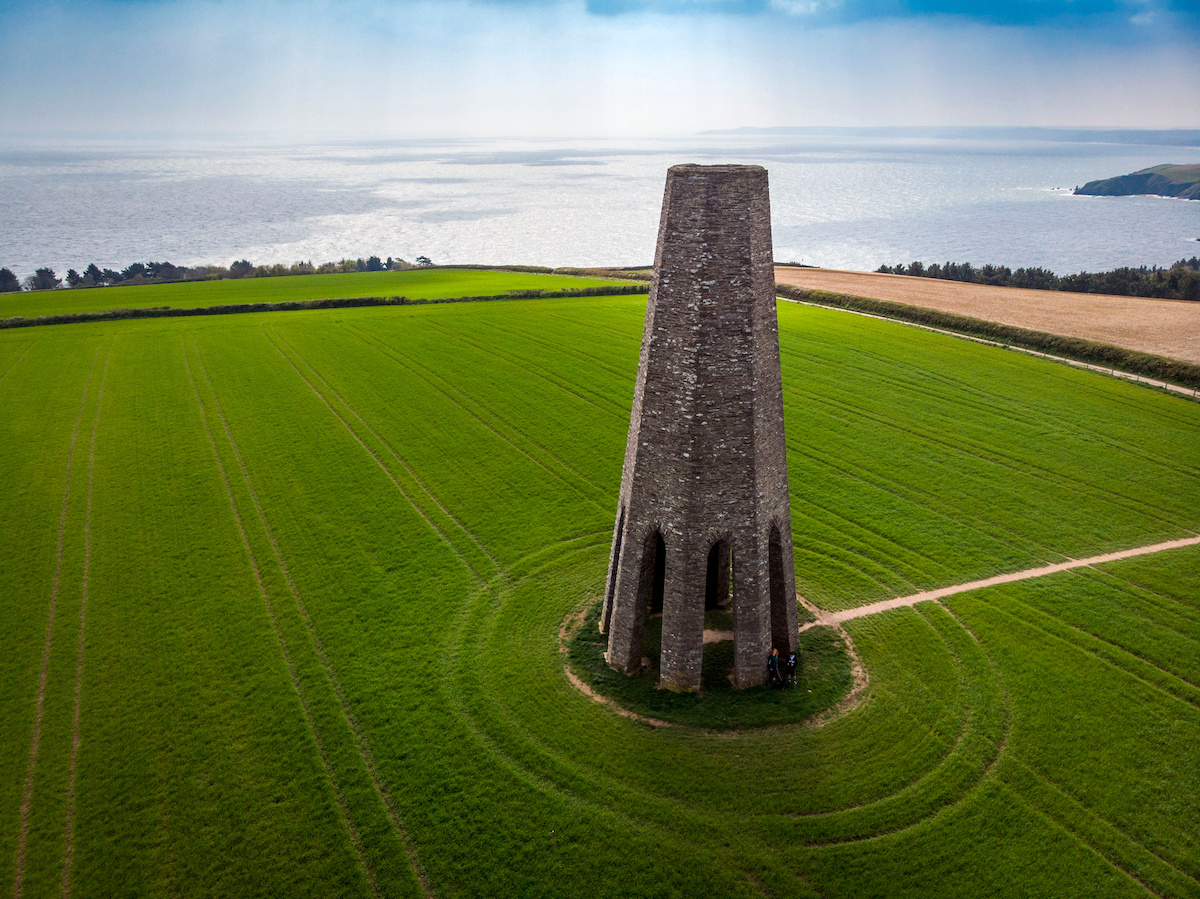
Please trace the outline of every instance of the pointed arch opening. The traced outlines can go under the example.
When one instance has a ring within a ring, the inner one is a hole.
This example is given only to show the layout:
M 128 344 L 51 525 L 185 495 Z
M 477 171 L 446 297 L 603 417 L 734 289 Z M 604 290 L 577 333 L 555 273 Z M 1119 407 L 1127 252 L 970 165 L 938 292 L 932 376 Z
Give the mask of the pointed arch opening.
M 649 569 L 653 572 L 649 591 L 646 597 L 646 601 L 650 614 L 657 615 L 662 613 L 664 602 L 666 563 L 666 551 L 665 542 L 660 532 L 656 531 L 654 537 L 651 561 L 643 560 L 643 573 Z M 648 540 L 647 555 L 650 555 L 650 546 Z
M 643 659 L 648 660 L 651 671 L 658 669 L 661 646 L 661 615 L 664 601 L 666 566 L 666 546 L 660 530 L 656 529 L 648 534 L 643 542 L 638 574 L 638 585 L 630 641 L 630 651 L 626 668 L 627 673 L 638 674 L 644 670 Z
M 791 647 L 791 637 L 788 626 L 786 584 L 784 570 L 781 533 L 777 525 L 772 525 L 769 538 L 769 586 L 772 645 L 783 653 Z
M 707 562 L 705 597 L 705 610 L 709 611 L 728 608 L 731 603 L 731 570 L 732 556 L 728 539 L 719 539 L 710 547 Z

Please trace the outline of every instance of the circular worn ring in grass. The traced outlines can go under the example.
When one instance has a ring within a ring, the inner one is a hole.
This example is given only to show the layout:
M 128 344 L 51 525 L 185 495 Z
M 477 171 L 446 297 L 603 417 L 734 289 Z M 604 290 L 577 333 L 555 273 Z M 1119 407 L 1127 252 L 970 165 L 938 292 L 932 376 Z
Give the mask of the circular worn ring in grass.
M 569 617 L 559 632 L 569 677 L 581 691 L 615 708 L 619 714 L 654 726 L 683 725 L 717 732 L 828 721 L 830 711 L 855 693 L 854 662 L 842 632 L 830 626 L 810 626 L 801 632 L 797 685 L 776 689 L 766 685 L 738 691 L 728 678 L 733 664 L 733 639 L 705 643 L 701 693 L 679 693 L 657 688 L 658 670 L 652 661 L 648 672 L 635 677 L 611 669 L 604 658 L 608 638 L 598 631 L 600 604 L 595 601 Z M 647 620 L 644 642 L 647 658 L 658 658 L 662 618 L 656 617 Z

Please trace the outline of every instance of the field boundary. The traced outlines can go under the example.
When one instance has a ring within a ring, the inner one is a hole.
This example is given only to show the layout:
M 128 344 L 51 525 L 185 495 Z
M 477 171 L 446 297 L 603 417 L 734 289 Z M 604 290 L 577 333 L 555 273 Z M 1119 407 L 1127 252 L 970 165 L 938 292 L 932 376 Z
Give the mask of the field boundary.
M 1163 389 L 1191 398 L 1200 396 L 1200 366 L 1170 358 L 1078 338 L 1031 330 L 995 322 L 895 302 L 832 292 L 777 285 L 776 290 L 779 299 L 798 304 L 837 309 L 866 317 L 896 322 L 997 347 L 1014 350 Z
M 242 304 L 229 304 L 190 308 L 170 307 L 125 308 L 32 317 L 13 317 L 0 319 L 0 329 L 6 329 L 54 325 L 140 319 L 331 309 L 420 305 L 471 302 L 482 302 L 646 294 L 649 289 L 647 285 L 636 284 L 557 290 L 521 290 L 503 294 L 438 298 L 411 298 L 404 296 L 373 296 Z

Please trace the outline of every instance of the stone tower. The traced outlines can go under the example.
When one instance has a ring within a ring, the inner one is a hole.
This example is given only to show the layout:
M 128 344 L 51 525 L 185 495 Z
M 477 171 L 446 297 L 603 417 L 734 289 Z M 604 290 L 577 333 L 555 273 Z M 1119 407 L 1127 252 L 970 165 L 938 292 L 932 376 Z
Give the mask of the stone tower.
M 644 629 L 648 616 L 662 612 L 660 686 L 681 691 L 700 690 L 705 608 L 728 607 L 731 588 L 735 641 L 734 682 L 740 688 L 764 683 L 772 646 L 783 655 L 797 647 L 798 633 L 767 173 L 762 167 L 679 165 L 668 170 L 600 629 L 609 635 L 608 664 L 634 674 L 642 665 Z

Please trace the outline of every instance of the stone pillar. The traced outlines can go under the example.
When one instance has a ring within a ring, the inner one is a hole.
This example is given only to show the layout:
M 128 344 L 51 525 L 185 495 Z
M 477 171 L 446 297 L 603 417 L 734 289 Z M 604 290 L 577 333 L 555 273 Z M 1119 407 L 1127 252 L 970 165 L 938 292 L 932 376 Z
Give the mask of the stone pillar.
M 773 644 L 784 654 L 797 646 L 797 624 L 767 176 L 760 166 L 680 166 L 668 172 L 621 486 L 601 628 L 609 637 L 608 664 L 630 673 L 640 670 L 645 619 L 656 596 L 661 596 L 663 620 L 660 686 L 692 692 L 701 685 L 703 621 L 710 551 L 722 541 L 731 555 L 735 628 L 735 681 L 740 688 L 765 682 L 767 657 Z M 716 590 L 727 589 L 729 565 L 718 565 Z

